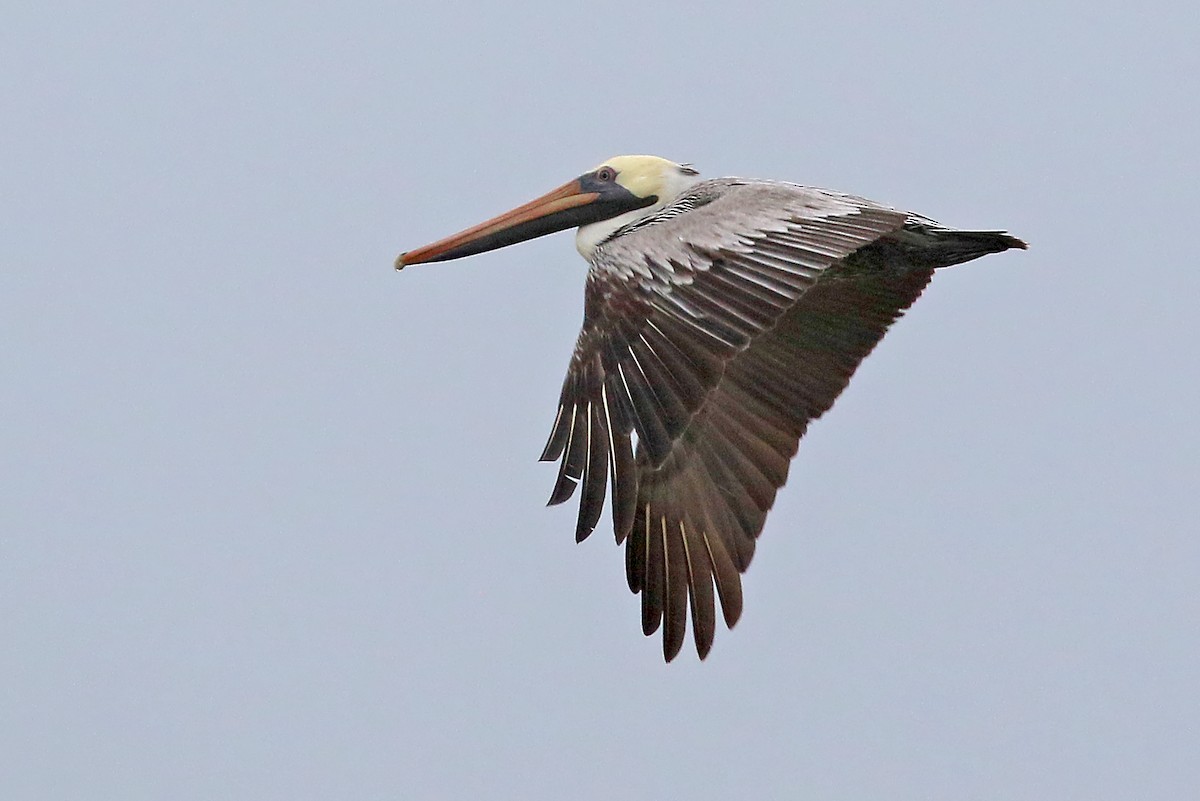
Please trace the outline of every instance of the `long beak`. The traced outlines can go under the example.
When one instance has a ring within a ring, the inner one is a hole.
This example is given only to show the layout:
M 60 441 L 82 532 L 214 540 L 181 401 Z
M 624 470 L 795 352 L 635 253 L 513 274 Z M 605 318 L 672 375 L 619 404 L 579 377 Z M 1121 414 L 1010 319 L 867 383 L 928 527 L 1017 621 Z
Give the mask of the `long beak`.
M 608 203 L 597 203 L 602 197 L 600 192 L 586 191 L 581 180 L 576 179 L 539 198 L 494 218 L 431 244 L 401 254 L 394 263 L 398 271 L 411 264 L 455 259 L 503 247 L 547 234 L 582 225 L 612 216 L 612 211 Z

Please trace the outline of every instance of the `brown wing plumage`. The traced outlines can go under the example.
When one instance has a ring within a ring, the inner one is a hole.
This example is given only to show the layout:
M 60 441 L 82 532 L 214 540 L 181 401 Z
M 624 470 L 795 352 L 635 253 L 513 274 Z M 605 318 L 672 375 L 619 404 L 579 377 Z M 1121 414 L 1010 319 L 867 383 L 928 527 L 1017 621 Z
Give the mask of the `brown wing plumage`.
M 933 272 L 922 268 L 898 277 L 819 281 L 769 330 L 728 363 L 723 376 L 661 466 L 649 469 L 639 462 L 638 477 L 639 507 L 627 546 L 627 572 L 630 588 L 642 594 L 643 630 L 649 635 L 664 621 L 664 653 L 669 660 L 680 650 L 685 634 L 685 610 L 690 596 L 693 633 L 698 654 L 706 655 L 713 641 L 716 619 L 712 587 L 714 579 L 727 626 L 733 626 L 742 611 L 740 575 L 749 566 L 757 538 L 809 423 L 827 410 L 847 384 L 856 367 L 882 337 L 889 324 L 920 294 Z
M 597 249 L 588 277 L 584 320 L 560 398 L 558 415 L 541 459 L 561 461 L 550 503 L 562 503 L 582 485 L 576 537 L 581 541 L 596 527 L 611 480 L 613 524 L 617 541 L 626 543 L 628 586 L 642 597 L 642 627 L 647 636 L 662 626 L 665 659 L 671 660 L 682 647 L 690 605 L 696 649 L 703 659 L 713 642 L 718 597 L 728 627 L 737 622 L 742 606 L 740 574 L 749 566 L 757 537 L 809 422 L 827 410 L 892 322 L 919 296 L 939 262 L 906 214 L 856 198 L 788 184 L 725 179 L 703 183 L 653 217 L 617 234 Z M 1005 249 L 993 242 L 975 255 Z

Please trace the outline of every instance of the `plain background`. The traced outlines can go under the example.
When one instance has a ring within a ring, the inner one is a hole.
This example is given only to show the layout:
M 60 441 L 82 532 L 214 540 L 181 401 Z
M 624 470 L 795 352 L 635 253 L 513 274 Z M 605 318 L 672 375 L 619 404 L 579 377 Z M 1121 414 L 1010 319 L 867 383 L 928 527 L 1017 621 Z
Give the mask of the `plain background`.
M 0 794 L 6 799 L 608 798 L 1183 799 L 1200 786 L 1200 500 L 1197 339 L 1200 28 L 1193 3 L 495 4 L 397 2 L 363 4 L 47 3 L 7 9 L 0 35 Z M 746 579 L 746 615 L 701 665 L 689 651 L 664 666 L 658 638 L 645 640 L 608 531 L 576 547 L 572 505 L 544 510 L 555 470 L 537 462 L 581 315 L 584 268 L 568 233 L 459 262 L 392 271 L 394 256 L 543 193 L 613 154 L 645 152 L 694 163 L 706 175 L 772 177 L 854 192 L 964 227 L 1008 228 L 1032 246 L 942 273 L 805 440 Z

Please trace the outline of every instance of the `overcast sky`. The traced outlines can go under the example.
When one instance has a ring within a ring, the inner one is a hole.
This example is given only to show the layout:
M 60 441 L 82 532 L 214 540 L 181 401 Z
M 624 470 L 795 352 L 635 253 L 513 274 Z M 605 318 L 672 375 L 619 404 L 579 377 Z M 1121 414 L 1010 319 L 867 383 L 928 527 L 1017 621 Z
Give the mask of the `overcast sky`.
M 1193 3 L 778 4 L 468 5 L 400 1 L 357 6 L 43 3 L 6 10 L 0 52 L 0 798 L 24 799 L 890 799 L 1182 799 L 1200 786 L 1200 433 L 1200 362 L 1196 342 L 1200 37 Z M 664 666 L 658 638 L 645 639 L 607 523 L 577 547 L 573 505 L 545 509 L 555 469 L 537 462 L 581 317 L 585 268 L 568 233 L 458 262 L 392 270 L 394 256 L 530 199 L 616 154 L 645 152 L 694 163 L 703 174 L 779 178 L 852 192 L 964 227 L 1007 228 L 1031 246 L 942 272 L 804 441 L 745 578 L 746 614 L 700 664 L 690 649 Z

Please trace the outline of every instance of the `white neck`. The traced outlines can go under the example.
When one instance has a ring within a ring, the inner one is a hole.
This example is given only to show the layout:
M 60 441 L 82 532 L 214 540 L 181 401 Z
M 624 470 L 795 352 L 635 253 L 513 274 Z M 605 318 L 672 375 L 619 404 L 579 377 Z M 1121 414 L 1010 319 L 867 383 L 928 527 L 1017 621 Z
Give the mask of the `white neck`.
M 683 193 L 701 180 L 698 175 L 682 174 L 674 169 L 661 177 L 661 188 L 658 193 L 659 200 L 653 204 L 646 207 L 626 212 L 615 217 L 582 226 L 577 229 L 576 246 L 578 251 L 584 259 L 590 261 L 598 245 L 621 228 L 655 213 L 670 204 Z
M 660 209 L 664 204 L 657 203 L 651 206 L 633 210 L 611 218 L 582 226 L 578 228 L 576 238 L 576 246 L 578 251 L 583 258 L 590 261 L 594 252 L 601 242 L 626 225 L 637 221 Z

